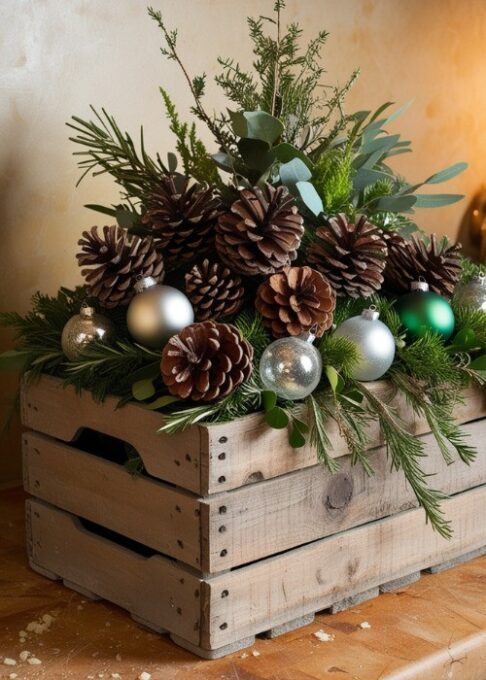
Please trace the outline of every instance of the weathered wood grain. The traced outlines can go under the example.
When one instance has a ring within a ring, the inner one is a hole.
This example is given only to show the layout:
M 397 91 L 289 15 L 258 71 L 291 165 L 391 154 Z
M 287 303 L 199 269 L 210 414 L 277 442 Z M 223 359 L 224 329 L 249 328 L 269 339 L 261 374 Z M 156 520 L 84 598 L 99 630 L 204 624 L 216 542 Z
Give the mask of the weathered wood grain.
M 120 439 L 130 444 L 137 450 L 149 474 L 197 493 L 200 488 L 200 432 L 198 428 L 171 436 L 156 432 L 162 423 L 160 414 L 152 412 L 134 403 L 129 403 L 117 409 L 118 399 L 109 396 L 103 403 L 96 403 L 87 391 L 78 394 L 72 386 L 64 387 L 61 380 L 45 375 L 38 382 L 24 380 L 21 393 L 21 408 L 22 424 L 29 428 L 67 442 L 74 441 L 83 428 L 88 428 Z
M 342 456 L 340 472 L 334 475 L 321 465 L 307 468 L 273 479 L 250 485 L 206 499 L 208 520 L 208 531 L 203 558 L 205 571 L 210 573 L 244 564 L 335 533 L 417 506 L 417 501 L 402 471 L 392 470 L 384 446 L 369 452 L 369 459 L 375 471 L 373 476 L 368 476 L 360 465 L 352 466 L 350 456 Z M 422 462 L 423 468 L 430 476 L 430 484 L 448 494 L 452 494 L 486 483 L 486 456 L 480 455 L 470 467 L 459 460 L 450 465 L 446 464 L 433 435 L 422 436 L 427 454 Z M 486 419 L 463 425 L 469 436 L 469 443 L 481 451 L 486 440 Z M 209 549 L 209 563 L 205 562 Z M 206 520 L 202 528 L 206 532 Z
M 38 566 L 124 608 L 135 616 L 151 623 L 154 628 L 167 629 L 194 644 L 199 645 L 201 612 L 200 579 L 182 566 L 159 555 L 146 558 L 107 539 L 88 532 L 75 517 L 42 502 L 33 499 L 26 502 L 26 511 L 29 559 L 34 566 Z
M 201 440 L 206 454 L 202 458 L 202 494 L 209 494 L 236 488 L 252 482 L 273 478 L 296 470 L 314 466 L 318 463 L 316 451 L 308 444 L 298 449 L 289 448 L 287 431 L 269 428 L 261 414 L 255 414 L 227 423 L 212 425 L 207 428 L 207 443 L 205 437 Z M 406 401 L 403 395 L 397 393 L 394 387 L 385 381 L 380 381 L 368 384 L 368 388 L 374 391 L 377 396 L 396 408 L 411 432 L 420 435 L 431 431 L 426 421 L 415 416 Z M 476 387 L 471 387 L 464 391 L 464 403 L 458 405 L 455 411 L 455 420 L 460 423 L 476 420 L 486 415 L 486 391 Z M 348 454 L 347 446 L 334 421 L 330 421 L 326 431 L 332 445 L 331 456 L 337 458 Z M 368 433 L 371 449 L 384 444 L 378 423 L 374 422 L 370 424 Z
M 486 545 L 486 526 L 481 519 L 486 513 L 486 485 L 458 494 L 444 502 L 445 515 L 452 521 L 455 536 L 449 541 L 443 539 L 424 522 L 424 512 L 420 509 L 409 510 L 384 519 L 351 529 L 303 547 L 252 564 L 209 579 L 210 594 L 209 621 L 203 638 L 207 647 L 217 647 L 228 644 L 247 635 L 264 631 L 291 620 L 328 607 L 339 600 L 379 586 L 445 560 L 451 559 Z
M 117 410 L 116 398 L 109 398 L 102 404 L 95 403 L 88 392 L 77 394 L 72 387 L 63 388 L 61 380 L 44 375 L 38 383 L 24 381 L 22 392 L 22 421 L 25 426 L 64 441 L 72 441 L 84 427 L 111 435 L 129 443 L 138 451 L 149 474 L 204 496 L 240 487 L 246 484 L 276 477 L 296 470 L 314 466 L 318 463 L 315 450 L 309 444 L 300 449 L 289 448 L 286 430 L 276 430 L 268 427 L 261 414 L 256 414 L 225 424 L 194 427 L 172 436 L 156 433 L 161 423 L 161 414 L 153 413 L 132 402 Z M 396 407 L 413 433 L 423 434 L 429 431 L 428 424 L 415 418 L 404 400 L 389 383 L 382 381 L 368 385 L 379 396 Z M 464 392 L 465 403 L 457 406 L 456 415 L 457 422 L 470 422 L 486 415 L 486 391 L 470 388 Z M 333 447 L 331 455 L 337 458 L 347 454 L 347 448 L 334 422 L 330 422 L 327 431 Z M 369 431 L 371 449 L 383 444 L 378 424 L 372 423 Z
M 110 529 L 165 554 L 197 568 L 201 567 L 200 535 L 201 531 L 200 502 L 188 493 L 144 476 L 130 474 L 123 466 L 85 452 L 40 434 L 26 431 L 22 436 L 24 463 L 24 487 L 27 492 L 60 508 Z

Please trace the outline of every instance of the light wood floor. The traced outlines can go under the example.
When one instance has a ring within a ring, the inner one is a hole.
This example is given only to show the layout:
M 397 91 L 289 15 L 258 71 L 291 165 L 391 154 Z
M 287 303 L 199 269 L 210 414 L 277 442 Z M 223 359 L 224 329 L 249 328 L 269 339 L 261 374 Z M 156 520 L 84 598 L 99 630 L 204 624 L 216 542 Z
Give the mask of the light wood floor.
M 0 676 L 2 680 L 15 672 L 18 679 L 56 680 L 61 679 L 111 680 L 119 676 L 124 680 L 136 680 L 143 671 L 151 674 L 151 680 L 480 680 L 486 680 L 486 557 L 434 576 L 425 575 L 419 582 L 397 593 L 384 595 L 352 610 L 333 616 L 320 614 L 314 624 L 274 640 L 257 640 L 254 647 L 217 661 L 202 661 L 172 644 L 167 638 L 153 634 L 135 624 L 123 611 L 104 602 L 93 603 L 58 584 L 49 581 L 30 571 L 26 563 L 23 534 L 23 493 L 17 490 L 0 492 Z M 19 632 L 47 614 L 54 617 L 49 629 L 41 633 L 29 632 L 25 642 L 19 642 Z M 19 660 L 19 655 L 24 649 L 30 652 L 43 663 L 33 666 Z M 320 641 L 314 634 L 321 630 L 333 637 L 330 641 Z M 3 666 L 3 656 L 17 660 L 17 666 Z M 370 627 L 359 627 L 365 621 Z

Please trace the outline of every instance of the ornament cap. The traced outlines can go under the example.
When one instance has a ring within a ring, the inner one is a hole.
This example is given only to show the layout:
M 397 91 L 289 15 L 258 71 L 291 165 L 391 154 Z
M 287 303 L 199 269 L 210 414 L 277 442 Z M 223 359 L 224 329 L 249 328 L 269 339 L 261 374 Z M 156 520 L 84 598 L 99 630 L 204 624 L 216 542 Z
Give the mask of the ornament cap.
M 80 315 L 84 318 L 91 318 L 95 315 L 96 311 L 95 308 L 85 303 L 81 306 L 80 311 Z
M 411 291 L 417 291 L 428 292 L 430 288 L 429 284 L 421 277 L 416 281 L 412 281 L 410 287 Z
M 378 310 L 377 309 L 374 305 L 372 305 L 368 308 L 363 310 L 361 314 L 361 317 L 367 320 L 374 321 L 378 320 L 380 315 Z
M 486 287 L 486 273 L 481 272 L 476 276 L 475 276 L 473 280 L 474 282 Z
M 140 293 L 147 289 L 157 285 L 156 279 L 150 276 L 145 277 L 141 277 L 137 279 L 134 285 L 134 290 L 135 288 L 136 293 Z

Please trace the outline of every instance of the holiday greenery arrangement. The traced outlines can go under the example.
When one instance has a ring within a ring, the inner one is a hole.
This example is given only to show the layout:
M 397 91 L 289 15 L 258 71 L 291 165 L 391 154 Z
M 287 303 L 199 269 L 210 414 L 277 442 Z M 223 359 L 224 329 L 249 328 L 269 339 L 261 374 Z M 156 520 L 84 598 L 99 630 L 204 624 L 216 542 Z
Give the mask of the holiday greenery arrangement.
M 486 365 L 486 280 L 483 270 L 462 258 L 459 246 L 421 232 L 414 221 L 414 208 L 448 205 L 462 196 L 418 193 L 421 187 L 452 179 L 467 166 L 461 162 L 412 185 L 389 165 L 394 156 L 412 151 L 410 143 L 385 129 L 404 109 L 391 113 L 389 101 L 375 111 L 345 112 L 344 101 L 357 72 L 341 87 L 322 86 L 325 72 L 319 58 L 328 36 L 323 30 L 301 51 L 299 25 L 281 26 L 283 0 L 276 0 L 273 16 L 248 20 L 254 55 L 253 72 L 245 72 L 233 59 L 218 59 L 222 70 L 215 80 L 230 101 L 226 113 L 208 114 L 204 100 L 206 75 L 190 77 L 179 55 L 176 31 L 168 29 L 159 12 L 149 9 L 165 40 L 162 55 L 178 64 L 194 98 L 192 117 L 208 127 L 215 141 L 214 154 L 198 139 L 195 122 L 183 123 L 168 93 L 161 88 L 169 125 L 176 138 L 176 155 L 150 157 L 145 148 L 142 129 L 138 145 L 103 108 L 91 121 L 75 117 L 69 122 L 83 176 L 109 173 L 120 187 L 120 202 L 110 206 L 87 205 L 117 223 L 81 233 L 77 258 L 85 284 L 74 290 L 61 289 L 55 298 L 38 293 L 28 314 L 4 313 L 0 321 L 18 332 L 19 347 L 0 356 L 0 367 L 28 371 L 31 380 L 44 373 L 61 377 L 66 384 L 91 391 L 98 400 L 111 393 L 161 412 L 161 431 L 173 433 L 201 421 L 220 422 L 263 410 L 269 427 L 288 428 L 290 447 L 301 447 L 309 440 L 331 472 L 337 469 L 326 432 L 329 418 L 337 422 L 354 461 L 373 473 L 367 457 L 367 427 L 372 418 L 379 421 L 392 466 L 403 471 L 432 525 L 446 537 L 452 532 L 439 507 L 444 495 L 430 487 L 421 466 L 423 442 L 408 432 L 394 409 L 377 397 L 366 382 L 385 376 L 406 398 L 417 415 L 426 418 L 447 463 L 456 455 L 469 465 L 475 454 L 451 415 L 465 385 L 472 380 L 484 385 Z

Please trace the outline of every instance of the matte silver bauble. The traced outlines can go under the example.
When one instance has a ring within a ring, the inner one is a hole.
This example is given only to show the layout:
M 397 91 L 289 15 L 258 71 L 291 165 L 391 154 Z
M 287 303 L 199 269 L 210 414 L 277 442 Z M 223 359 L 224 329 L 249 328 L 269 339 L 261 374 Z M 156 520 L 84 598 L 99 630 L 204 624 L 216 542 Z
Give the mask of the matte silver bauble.
M 360 360 L 353 373 L 352 378 L 362 381 L 372 381 L 381 378 L 392 365 L 395 354 L 395 341 L 393 335 L 387 326 L 379 320 L 379 313 L 373 308 L 364 310 L 360 316 L 352 317 L 340 324 L 333 335 L 340 337 L 346 337 L 357 345 L 360 355 Z
M 61 340 L 62 349 L 64 354 L 69 360 L 74 361 L 80 359 L 85 349 L 94 341 L 98 341 L 110 344 L 113 340 L 115 336 L 115 328 L 111 321 L 104 316 L 95 312 L 95 308 L 88 306 L 82 306 L 79 314 L 72 317 L 66 324 L 63 329 Z
M 486 275 L 482 274 L 468 282 L 457 287 L 454 294 L 454 302 L 461 307 L 469 307 L 475 310 L 481 310 L 486 312 Z
M 288 337 L 279 339 L 270 344 L 263 352 L 260 362 L 260 376 L 265 388 L 274 392 L 282 399 L 294 400 L 303 399 L 314 391 L 319 383 L 322 373 L 322 360 L 319 352 L 312 344 L 313 336 L 308 336 L 308 340 L 301 337 Z
M 170 337 L 194 322 L 194 313 L 190 302 L 184 293 L 173 287 L 159 284 L 152 277 L 146 277 L 138 282 L 135 286 L 137 293 L 130 303 L 127 312 L 127 325 L 130 333 L 136 341 L 143 345 L 153 348 L 162 348 Z

